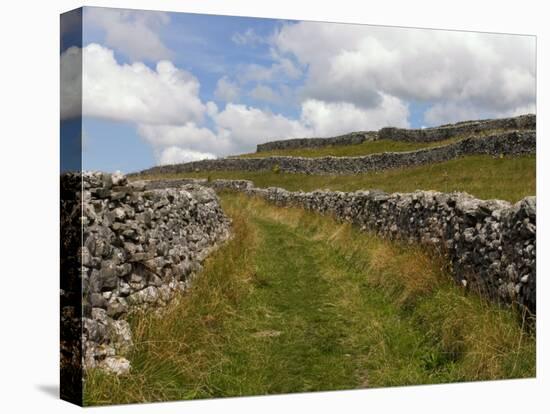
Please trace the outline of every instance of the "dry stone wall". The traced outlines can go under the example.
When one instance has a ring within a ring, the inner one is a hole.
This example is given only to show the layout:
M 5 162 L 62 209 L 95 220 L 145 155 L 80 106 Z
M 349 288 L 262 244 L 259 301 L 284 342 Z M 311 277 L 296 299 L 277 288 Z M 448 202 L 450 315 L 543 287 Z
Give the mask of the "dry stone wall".
M 377 131 L 359 131 L 339 136 L 326 138 L 297 138 L 273 141 L 257 145 L 257 152 L 266 151 L 305 148 L 315 148 L 338 145 L 349 145 L 360 144 L 366 141 L 372 141 L 377 139 Z
M 382 128 L 378 131 L 359 131 L 335 137 L 323 138 L 300 138 L 272 141 L 257 145 L 257 152 L 301 148 L 315 148 L 336 145 L 351 145 L 373 140 L 382 139 L 415 142 L 431 142 L 444 140 L 457 136 L 469 136 L 492 130 L 508 131 L 515 130 L 536 130 L 536 116 L 532 114 L 509 118 L 484 120 L 460 122 L 455 124 L 442 125 L 438 127 L 419 129 L 406 129 L 391 127 Z
M 479 200 L 466 193 L 444 193 L 432 191 L 418 191 L 411 193 L 387 193 L 377 190 L 350 192 L 326 191 L 304 192 L 292 192 L 278 188 L 256 188 L 250 180 L 200 180 L 200 185 L 207 185 L 217 190 L 233 190 L 243 192 L 251 196 L 257 196 L 281 206 L 296 206 L 333 216 L 340 220 L 350 222 L 362 229 L 371 231 L 391 239 L 402 239 L 426 245 L 449 257 L 453 278 L 462 285 L 480 292 L 492 299 L 507 304 L 515 303 L 523 306 L 531 312 L 536 314 L 536 197 L 527 197 L 514 204 L 500 200 Z M 184 185 L 195 180 L 165 180 L 144 182 L 149 188 L 166 188 Z
M 129 361 L 123 358 L 132 345 L 132 334 L 125 316 L 137 308 L 164 306 L 179 291 L 185 290 L 195 274 L 201 269 L 201 263 L 208 254 L 229 235 L 229 221 L 221 209 L 215 192 L 211 189 L 194 184 L 173 188 L 145 190 L 144 186 L 128 184 L 126 178 L 120 174 L 84 173 L 82 181 L 83 190 L 82 217 L 82 242 L 79 254 L 80 261 L 82 293 L 82 341 L 84 369 L 98 367 L 118 374 L 126 372 L 130 369 Z
M 189 172 L 212 171 L 253 171 L 272 170 L 276 169 L 280 172 L 325 175 L 354 174 L 421 165 L 446 161 L 468 155 L 485 154 L 493 156 L 531 154 L 536 153 L 536 131 L 514 131 L 481 138 L 468 138 L 458 142 L 444 146 L 406 152 L 390 152 L 354 157 L 328 157 L 314 158 L 279 156 L 259 158 L 228 158 L 198 161 L 180 164 L 159 166 L 131 175 L 166 174 Z
M 391 127 L 383 128 L 378 131 L 378 139 L 385 139 L 398 141 L 417 142 L 431 142 L 445 140 L 457 136 L 468 136 L 482 133 L 487 131 L 502 130 L 536 130 L 536 116 L 532 114 L 509 118 L 462 122 L 454 124 L 431 128 L 417 129 L 404 129 Z

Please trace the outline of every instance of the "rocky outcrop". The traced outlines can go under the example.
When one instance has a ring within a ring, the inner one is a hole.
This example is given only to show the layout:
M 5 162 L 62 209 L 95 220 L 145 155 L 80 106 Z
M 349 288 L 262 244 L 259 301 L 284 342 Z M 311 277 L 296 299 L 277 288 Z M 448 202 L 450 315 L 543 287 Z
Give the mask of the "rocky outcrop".
M 405 129 L 389 127 L 378 130 L 378 139 L 385 139 L 398 141 L 417 142 L 430 142 L 439 141 L 459 136 L 471 136 L 480 134 L 489 131 L 529 130 L 536 130 L 536 116 L 533 114 L 529 114 L 511 118 L 495 119 L 475 121 L 469 121 L 432 128 L 416 129 Z
M 340 145 L 350 145 L 359 144 L 368 141 L 372 141 L 377 139 L 377 131 L 358 131 L 334 137 L 324 138 L 296 138 L 283 140 L 273 141 L 257 145 L 257 152 L 276 150 L 281 150 L 303 148 L 315 148 Z
M 159 166 L 131 175 L 136 176 L 158 174 L 170 174 L 186 172 L 215 171 L 260 171 L 264 170 L 291 173 L 326 175 L 339 175 L 364 173 L 441 162 L 469 155 L 484 154 L 495 156 L 508 155 L 535 154 L 536 150 L 536 131 L 525 131 L 523 132 L 510 132 L 492 135 L 487 137 L 469 138 L 449 145 L 407 152 L 390 152 L 354 157 L 330 157 L 313 158 L 278 156 L 259 158 L 228 158 L 196 161 L 180 164 Z
M 213 248 L 228 237 L 229 222 L 221 209 L 216 195 L 212 190 L 195 184 L 169 189 L 145 190 L 143 186 L 128 184 L 126 178 L 120 174 L 84 173 L 82 180 L 82 235 L 78 257 L 81 273 L 77 281 L 82 286 L 82 345 L 84 369 L 97 367 L 119 374 L 127 372 L 131 365 L 124 357 L 132 345 L 132 334 L 125 316 L 136 309 L 147 307 L 162 307 L 179 291 L 185 290 L 195 274 L 201 269 L 201 263 Z M 80 187 L 72 189 L 78 193 Z
M 532 313 L 536 313 L 536 197 L 527 197 L 514 204 L 500 200 L 479 200 L 466 193 L 444 193 L 432 191 L 418 191 L 411 193 L 387 193 L 377 190 L 350 192 L 326 191 L 304 192 L 292 192 L 278 188 L 256 188 L 250 180 L 201 180 L 200 184 L 210 186 L 215 189 L 240 191 L 252 196 L 257 196 L 281 206 L 296 206 L 333 216 L 340 220 L 350 222 L 362 229 L 371 231 L 391 239 L 402 239 L 427 245 L 449 258 L 453 276 L 458 283 L 483 294 L 494 300 L 508 304 L 515 303 L 525 307 Z M 146 187 L 157 188 L 176 187 L 187 184 L 194 180 L 166 180 L 145 182 Z

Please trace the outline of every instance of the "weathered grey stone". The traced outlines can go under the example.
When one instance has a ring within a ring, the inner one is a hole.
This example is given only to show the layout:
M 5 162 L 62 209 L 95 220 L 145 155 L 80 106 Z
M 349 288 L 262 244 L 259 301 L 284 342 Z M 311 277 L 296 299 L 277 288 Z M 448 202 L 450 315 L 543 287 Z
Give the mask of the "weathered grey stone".
M 102 361 L 100 365 L 105 371 L 109 372 L 118 376 L 123 375 L 129 373 L 131 368 L 130 363 L 126 358 L 118 356 L 109 356 Z
M 121 173 L 120 171 L 117 171 L 111 175 L 111 179 L 113 187 L 114 186 L 122 186 L 127 184 L 127 180 L 126 176 Z
M 119 221 L 123 221 L 126 216 L 125 210 L 121 207 L 117 207 L 119 208 L 115 208 L 113 212 L 114 212 L 115 219 Z
M 126 303 L 117 300 L 117 301 L 108 304 L 107 309 L 107 315 L 112 318 L 117 319 L 128 312 L 128 307 Z
M 104 297 L 99 293 L 95 292 L 90 294 L 90 302 L 92 307 L 99 308 L 106 308 L 107 306 L 107 302 Z
M 103 262 L 102 266 L 100 270 L 100 276 L 102 284 L 102 290 L 111 290 L 117 287 L 118 283 L 118 279 L 117 275 L 116 266 L 112 261 L 106 261 L 108 262 Z

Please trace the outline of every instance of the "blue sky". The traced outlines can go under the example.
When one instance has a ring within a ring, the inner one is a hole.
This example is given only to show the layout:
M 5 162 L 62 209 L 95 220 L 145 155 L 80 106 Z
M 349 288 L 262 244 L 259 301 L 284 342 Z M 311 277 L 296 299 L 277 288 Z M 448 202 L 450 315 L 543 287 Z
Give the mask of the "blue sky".
M 535 37 L 305 22 L 253 18 L 96 8 L 85 8 L 83 15 L 83 36 L 81 45 L 75 30 L 63 32 L 61 51 L 62 79 L 74 79 L 75 53 L 81 52 L 83 62 L 82 131 L 83 169 L 131 172 L 159 164 L 181 162 L 254 151 L 256 144 L 269 140 L 302 136 L 331 136 L 355 130 L 374 130 L 388 125 L 415 128 L 468 119 L 507 116 L 535 111 Z M 62 94 L 62 125 L 73 125 L 70 133 L 74 136 L 74 111 L 64 104 L 63 97 L 70 96 L 70 86 Z

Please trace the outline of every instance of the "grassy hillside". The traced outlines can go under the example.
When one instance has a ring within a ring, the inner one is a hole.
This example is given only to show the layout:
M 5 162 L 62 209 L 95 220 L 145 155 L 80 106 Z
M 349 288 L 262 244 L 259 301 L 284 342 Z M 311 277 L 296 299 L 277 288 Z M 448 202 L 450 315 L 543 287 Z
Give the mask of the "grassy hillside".
M 242 195 L 226 194 L 222 196 L 223 209 L 233 218 L 234 238 L 207 260 L 203 272 L 187 293 L 168 307 L 162 317 L 149 312 L 134 315 L 131 320 L 135 346 L 130 356 L 133 368 L 130 375 L 123 377 L 110 376 L 98 371 L 89 372 L 85 384 L 85 401 L 87 405 L 234 396 L 510 378 L 535 376 L 535 337 L 522 328 L 523 319 L 511 311 L 486 302 L 475 294 L 466 293 L 452 282 L 443 261 L 414 246 L 384 240 L 323 216 L 293 208 L 278 208 Z
M 223 178 L 252 180 L 259 187 L 277 186 L 291 190 L 311 191 L 318 189 L 328 189 L 346 191 L 353 191 L 361 189 L 380 189 L 390 192 L 408 192 L 416 190 L 436 190 L 445 192 L 464 191 L 482 199 L 501 199 L 514 202 L 528 195 L 536 195 L 536 159 L 534 155 L 528 156 L 496 158 L 489 156 L 472 156 L 441 163 L 410 168 L 354 175 L 317 176 L 300 174 L 276 173 L 270 171 L 252 172 L 219 171 L 175 174 L 151 176 L 146 178 L 178 178 L 185 177 L 218 179 Z
M 233 156 L 236 158 L 253 158 L 275 156 L 289 156 L 312 157 L 335 156 L 359 156 L 385 152 L 396 152 L 411 151 L 445 145 L 456 142 L 475 135 L 460 135 L 448 139 L 435 142 L 421 142 L 417 143 L 411 142 L 389 140 L 385 139 L 381 140 L 364 142 L 360 144 L 350 145 L 336 145 L 318 148 L 304 148 L 264 151 L 244 154 Z M 481 137 L 490 135 L 504 131 L 496 129 L 494 130 L 482 131 L 474 136 Z
M 318 148 L 304 148 L 264 151 L 233 156 L 236 158 L 253 158 L 275 156 L 289 156 L 312 157 L 335 156 L 358 156 L 384 152 L 397 152 L 418 150 L 419 149 L 445 145 L 460 140 L 455 138 L 431 143 L 414 143 L 401 141 L 383 140 L 364 142 L 360 144 L 350 145 L 329 146 Z

